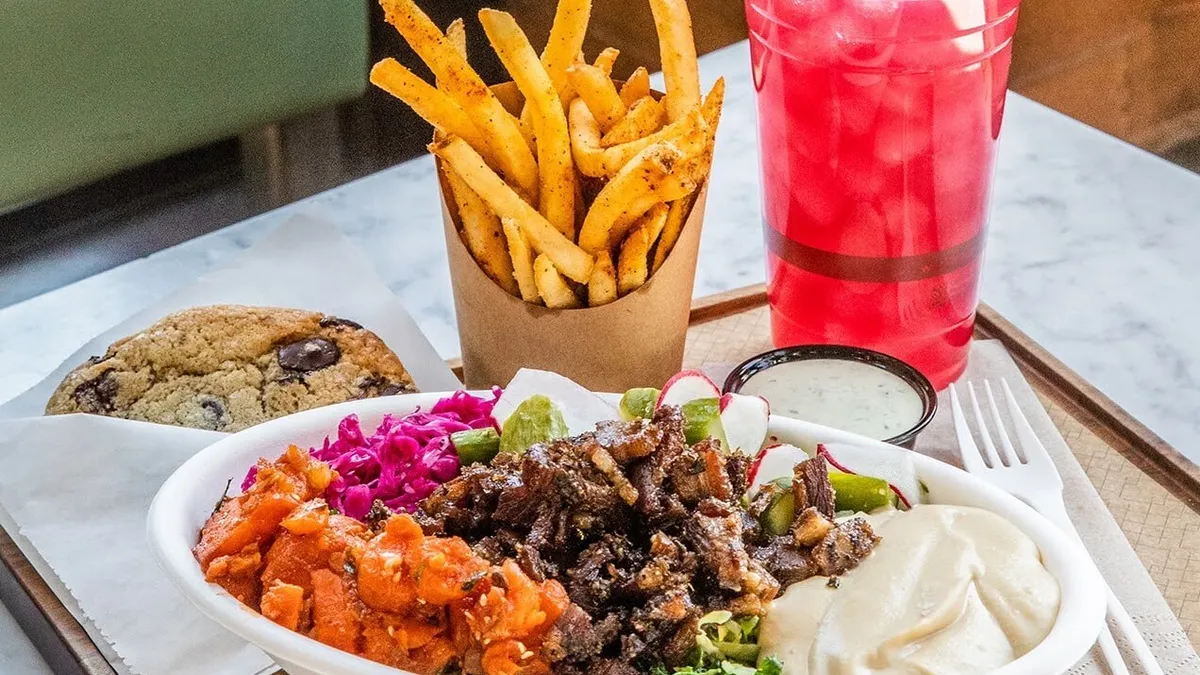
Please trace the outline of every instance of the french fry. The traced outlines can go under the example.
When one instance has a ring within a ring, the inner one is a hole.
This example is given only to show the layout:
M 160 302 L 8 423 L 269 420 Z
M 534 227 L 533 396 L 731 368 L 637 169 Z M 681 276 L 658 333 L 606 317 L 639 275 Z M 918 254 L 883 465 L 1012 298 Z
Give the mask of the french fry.
M 573 241 L 575 237 L 575 185 L 576 179 L 566 116 L 553 83 L 523 31 L 510 14 L 484 8 L 478 15 L 489 40 L 504 65 L 532 108 L 536 128 L 539 177 L 539 212 L 568 239 Z
M 725 92 L 725 78 L 719 77 L 704 99 L 701 111 L 708 127 L 709 141 L 708 145 L 710 150 L 715 143 L 715 138 L 723 108 L 723 104 Z
M 483 135 L 459 105 L 448 95 L 430 85 L 392 58 L 386 58 L 373 65 L 370 74 L 370 81 L 376 86 L 402 101 L 441 133 L 460 137 L 479 150 L 491 164 L 496 161 Z
M 673 166 L 683 159 L 684 155 L 679 149 L 667 143 L 661 143 L 646 148 L 616 174 L 598 194 L 587 214 L 580 233 L 579 244 L 585 252 L 594 253 L 609 249 L 615 225 L 621 216 L 627 214 L 631 204 L 644 203 L 654 195 L 669 175 Z M 648 202 L 642 210 L 643 214 L 654 202 Z
M 620 250 L 617 267 L 618 293 L 623 296 L 644 285 L 649 275 L 648 269 L 650 248 L 662 229 L 668 215 L 668 206 L 660 202 L 645 213 L 625 238 Z
M 533 264 L 533 271 L 535 283 L 539 293 L 546 306 L 553 309 L 576 308 L 582 305 L 581 301 L 564 279 L 547 256 L 543 254 L 537 256 Z
M 532 152 L 521 133 L 518 121 L 504 107 L 462 55 L 413 0 L 380 0 L 387 21 L 393 25 L 433 72 L 437 80 L 465 112 L 483 135 L 495 157 L 496 168 L 525 193 L 531 201 L 536 201 L 538 188 L 538 168 Z
M 686 0 L 650 0 L 651 7 L 658 36 L 665 84 L 666 108 L 670 122 L 677 120 L 702 103 L 696 51 L 691 19 Z
M 622 85 L 619 91 L 619 94 L 623 102 L 628 106 L 632 106 L 637 100 L 650 95 L 650 83 L 648 71 L 645 67 L 639 66 Z
M 611 79 L 600 68 L 584 63 L 576 63 L 567 69 L 569 80 L 577 95 L 585 101 L 598 122 L 601 132 L 607 131 L 626 114 L 627 109 Z
M 484 273 L 510 294 L 520 297 L 519 287 L 513 274 L 513 265 L 506 244 L 506 238 L 500 221 L 472 189 L 453 171 L 446 171 L 445 175 L 454 201 L 462 230 L 462 237 L 465 245 Z
M 570 86 L 567 70 L 576 60 L 577 55 L 581 52 L 590 19 L 591 9 L 591 0 L 559 0 L 547 43 L 541 55 L 541 60 L 555 86 L 560 98 L 565 103 L 569 98 Z
M 594 67 L 598 68 L 605 73 L 605 75 L 611 78 L 612 73 L 615 62 L 621 52 L 617 48 L 609 47 L 601 51 L 597 56 L 593 63 Z
M 588 283 L 588 302 L 591 307 L 600 306 L 614 301 L 618 298 L 617 285 L 617 274 L 611 256 L 608 251 L 600 251 L 597 255 L 593 273 Z
M 646 223 L 648 247 L 652 247 L 657 241 L 666 223 L 667 217 L 669 213 L 669 208 L 664 202 L 650 209 L 645 217 Z M 643 225 L 639 222 L 639 227 Z
M 537 151 L 536 130 L 531 107 L 527 105 L 523 107 L 523 111 L 530 111 L 528 115 L 523 114 L 518 121 L 520 131 L 527 145 L 528 145 L 536 157 Z
M 680 235 L 687 216 L 690 212 L 695 200 L 695 194 L 686 196 L 671 203 L 666 221 L 654 252 L 654 258 L 652 266 L 652 274 L 657 272 L 664 263 Z
M 601 139 L 601 145 L 607 147 L 635 141 L 659 130 L 664 125 L 666 117 L 665 110 L 661 104 L 651 96 L 645 96 L 640 99 L 630 106 L 627 114 L 608 131 Z
M 515 279 L 519 288 L 520 297 L 526 302 L 540 305 L 540 297 L 536 284 L 533 266 L 533 256 L 531 247 L 522 230 L 513 218 L 503 218 L 501 222 L 506 238 L 513 265 Z
M 604 150 L 601 145 L 601 134 L 598 123 L 583 100 L 576 98 L 568 106 L 569 129 L 571 136 L 573 157 L 580 172 L 585 176 L 600 177 L 607 175 Z
M 460 17 L 452 22 L 446 29 L 446 37 L 465 60 L 468 56 L 467 41 L 464 20 Z
M 461 139 L 449 138 L 431 145 L 430 150 L 445 162 L 466 181 L 492 210 L 501 218 L 511 218 L 517 222 L 533 247 L 547 256 L 564 275 L 579 283 L 586 283 L 590 275 L 594 261 L 593 257 L 562 234 L 497 175 L 474 149 Z
M 664 263 L 680 235 L 687 216 L 694 205 L 695 197 L 694 193 L 671 203 L 667 220 L 662 231 L 660 240 L 655 248 L 652 273 L 656 272 Z M 710 172 L 716 134 L 722 110 L 725 87 L 724 78 L 719 78 L 705 98 L 701 111 L 708 127 L 708 137 L 704 153 L 697 168 L 698 178 L 701 183 Z
M 669 143 L 676 146 L 689 156 L 702 152 L 707 142 L 707 126 L 699 109 L 695 110 L 684 118 L 668 125 L 656 132 L 638 140 L 606 148 L 602 147 L 599 127 L 587 104 L 581 99 L 574 99 L 569 106 L 569 121 L 573 155 L 580 173 L 594 177 L 605 177 L 614 175 L 640 152 L 653 145 L 660 143 Z
M 685 198 L 694 192 L 699 184 L 694 171 L 682 173 L 673 170 L 652 191 L 633 196 L 625 205 L 623 209 L 612 222 L 609 238 L 610 245 L 621 241 L 642 216 L 658 203 L 663 202 L 670 203 Z

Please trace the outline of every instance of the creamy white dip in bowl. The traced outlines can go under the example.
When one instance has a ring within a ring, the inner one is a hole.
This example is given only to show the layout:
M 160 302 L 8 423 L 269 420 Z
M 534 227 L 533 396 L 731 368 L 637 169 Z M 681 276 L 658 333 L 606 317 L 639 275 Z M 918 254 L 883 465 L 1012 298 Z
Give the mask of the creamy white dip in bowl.
M 735 367 L 724 382 L 723 391 L 758 396 L 767 401 L 773 414 L 849 431 L 870 438 L 911 449 L 921 431 L 933 420 L 938 406 L 937 394 L 929 380 L 914 367 L 892 356 L 860 347 L 819 344 L 777 348 L 752 357 Z
M 980 508 L 1004 517 L 1038 546 L 1044 566 L 1059 584 L 1061 596 L 1058 614 L 1046 638 L 1030 651 L 1005 666 L 991 671 L 988 675 L 1061 675 L 1082 659 L 1094 644 L 1105 619 L 1105 590 L 1101 576 L 1087 552 L 1023 502 L 958 468 L 912 451 L 917 477 L 928 488 L 927 503 Z M 795 445 L 813 454 L 818 443 L 854 445 L 886 452 L 911 451 L 851 433 L 789 418 L 771 415 L 768 438 Z

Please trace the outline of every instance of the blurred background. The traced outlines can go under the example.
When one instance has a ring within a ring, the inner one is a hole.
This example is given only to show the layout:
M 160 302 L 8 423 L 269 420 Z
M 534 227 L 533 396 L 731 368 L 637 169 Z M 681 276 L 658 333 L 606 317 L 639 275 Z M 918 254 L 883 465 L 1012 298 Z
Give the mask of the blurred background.
M 7 0 L 0 27 L 0 181 L 0 308 L 131 260 L 423 154 L 431 132 L 408 108 L 365 83 L 369 63 L 388 55 L 428 75 L 373 2 L 354 0 L 211 0 L 189 3 L 155 0 L 104 0 L 88 3 Z M 1200 170 L 1200 0 L 1023 0 L 1011 76 L 1014 91 L 1192 170 Z M 649 8 L 645 0 L 595 0 L 588 56 L 611 44 L 627 45 L 613 74 L 621 77 L 640 64 L 657 70 L 658 55 Z M 424 0 L 421 4 L 443 26 L 460 15 L 468 18 L 470 58 L 488 82 L 506 79 L 472 15 L 484 4 L 515 13 L 535 44 L 543 43 L 555 10 L 552 0 Z M 746 38 L 741 0 L 690 0 L 698 48 L 702 54 Z

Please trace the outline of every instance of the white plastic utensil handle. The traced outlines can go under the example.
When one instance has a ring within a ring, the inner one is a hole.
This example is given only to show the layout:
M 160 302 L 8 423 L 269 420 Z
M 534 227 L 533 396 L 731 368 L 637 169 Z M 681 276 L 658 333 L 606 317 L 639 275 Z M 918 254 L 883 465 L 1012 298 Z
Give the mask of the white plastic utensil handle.
M 1105 580 L 1108 613 L 1128 642 L 1138 661 L 1148 675 L 1165 675 L 1163 671 L 1142 635 L 1106 580 Z M 1032 506 L 1076 540 L 1082 546 L 1082 540 L 1066 512 L 1061 496 L 1045 494 Z M 1099 637 L 1098 642 L 1113 675 L 1128 675 L 1129 671 L 1125 664 L 1109 628 L 1106 624 Z
M 1148 675 L 1165 675 L 1142 635 L 1106 580 L 1104 580 L 1107 593 L 1107 605 L 1108 613 L 1128 642 L 1140 664 Z M 1081 546 L 1085 545 L 1066 511 L 1061 490 L 1053 491 L 1037 491 L 1026 496 L 1031 506 L 1072 536 Z M 1015 397 L 1006 382 L 1002 382 L 1006 400 L 1012 414 L 1015 429 L 1028 458 L 1032 455 L 1030 448 L 1049 459 L 1045 449 L 1017 404 Z M 1099 643 L 1114 675 L 1126 675 L 1128 670 L 1115 644 L 1111 631 L 1106 624 L 1102 631 Z M 1054 470 L 1051 463 L 1049 469 Z

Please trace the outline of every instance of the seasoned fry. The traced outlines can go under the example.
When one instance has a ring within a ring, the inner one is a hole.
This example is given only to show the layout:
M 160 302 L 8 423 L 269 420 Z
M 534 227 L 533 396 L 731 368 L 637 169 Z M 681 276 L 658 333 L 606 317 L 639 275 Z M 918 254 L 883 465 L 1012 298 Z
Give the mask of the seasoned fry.
M 547 256 L 543 254 L 537 256 L 533 264 L 533 273 L 537 289 L 546 306 L 553 309 L 568 308 L 574 308 L 582 306 L 581 301 L 564 279 Z
M 632 106 L 637 100 L 650 95 L 650 83 L 648 71 L 645 67 L 639 66 L 622 85 L 620 89 L 619 94 L 623 102 L 628 106 Z
M 656 204 L 660 202 L 670 203 L 685 198 L 696 190 L 702 177 L 697 178 L 693 170 L 682 173 L 673 170 L 654 190 L 634 197 L 626 204 L 624 209 L 613 221 L 609 237 L 610 244 L 621 241 L 640 218 Z
M 598 68 L 605 73 L 605 75 L 611 78 L 612 73 L 615 62 L 621 52 L 617 48 L 609 47 L 601 51 L 593 62 L 594 67 Z
M 690 14 L 685 0 L 649 0 L 659 41 L 666 96 L 665 102 L 669 121 L 679 120 L 701 103 L 701 93 L 699 81 L 698 64 Z
M 441 133 L 460 137 L 481 151 L 490 164 L 494 162 L 490 147 L 479 130 L 459 105 L 449 96 L 422 80 L 394 59 L 386 58 L 373 65 L 370 74 L 370 82 L 402 101 Z
M 627 214 L 631 204 L 641 204 L 654 195 L 670 174 L 672 167 L 683 159 L 684 155 L 678 148 L 666 143 L 659 143 L 646 148 L 616 174 L 600 192 L 588 212 L 580 233 L 579 244 L 586 252 L 593 253 L 610 248 L 614 227 L 620 217 Z M 632 218 L 639 216 L 652 206 L 651 202 Z
M 607 167 L 605 162 L 604 149 L 601 145 L 601 135 L 598 123 L 583 100 L 576 98 L 568 106 L 569 129 L 571 137 L 573 157 L 580 172 L 586 176 L 599 177 L 607 175 Z
M 719 77 L 705 97 L 701 111 L 708 127 L 709 141 L 709 150 L 713 146 L 722 111 L 725 92 L 725 78 Z
M 515 279 L 519 288 L 520 297 L 526 302 L 540 304 L 540 296 L 536 285 L 532 261 L 533 257 L 532 250 L 524 233 L 513 218 L 503 218 L 502 223 L 513 265 Z
M 693 193 L 671 203 L 668 215 L 655 250 L 651 273 L 656 273 L 663 264 L 680 236 L 684 224 L 696 197 Z
M 666 117 L 665 110 L 661 104 L 650 96 L 645 96 L 637 101 L 629 108 L 628 113 L 601 138 L 601 145 L 607 147 L 635 141 L 659 130 L 664 125 Z
M 576 63 L 567 69 L 570 83 L 580 98 L 585 101 L 598 122 L 601 132 L 606 132 L 627 113 L 627 109 L 620 97 L 613 82 L 600 68 L 584 63 Z
M 699 182 L 703 181 L 710 171 L 715 141 L 715 137 L 723 105 L 725 86 L 724 78 L 719 78 L 704 100 L 702 112 L 708 127 L 708 135 L 704 155 L 697 161 L 693 160 L 692 170 Z M 654 258 L 651 273 L 656 272 L 664 263 L 680 235 L 684 224 L 694 204 L 696 195 L 692 193 L 671 203 L 670 210 L 659 241 L 654 252 Z
M 510 14 L 484 8 L 478 15 L 490 42 L 519 89 L 530 104 L 536 129 L 539 176 L 539 212 L 570 241 L 575 239 L 575 173 L 566 116 L 553 84 L 524 33 Z
M 496 168 L 525 193 L 531 201 L 537 201 L 538 169 L 533 154 L 521 133 L 518 121 L 509 113 L 454 46 L 429 18 L 412 0 L 380 0 L 386 18 L 398 31 L 434 73 L 438 81 L 465 112 L 483 135 L 496 159 Z
M 460 54 L 461 54 L 465 60 L 468 56 L 467 43 L 464 20 L 460 17 L 452 22 L 446 29 L 446 37 Z
M 646 223 L 648 246 L 652 247 L 657 241 L 666 223 L 667 216 L 669 213 L 669 207 L 665 203 L 657 205 L 647 212 Z
M 625 238 L 620 250 L 617 268 L 619 295 L 625 295 L 644 285 L 649 275 L 649 251 L 665 224 L 668 214 L 667 204 L 659 203 L 642 216 L 634 227 Z
M 580 172 L 587 176 L 602 177 L 614 175 L 640 152 L 657 143 L 672 143 L 690 157 L 704 150 L 707 140 L 707 126 L 699 109 L 650 135 L 634 141 L 606 148 L 601 147 L 601 137 L 597 122 L 583 99 L 574 99 L 569 107 L 569 120 L 573 155 Z
M 554 84 L 561 100 L 565 102 L 569 99 L 569 79 L 566 71 L 576 60 L 577 55 L 581 52 L 590 19 L 591 9 L 591 0 L 559 0 L 547 43 L 541 55 L 541 61 Z
M 513 273 L 513 266 L 506 245 L 506 239 L 499 219 L 455 171 L 445 171 L 446 177 L 457 211 L 462 229 L 461 234 L 466 247 L 485 274 L 510 294 L 520 296 L 519 288 Z
M 591 255 L 570 241 L 488 167 L 479 154 L 461 139 L 449 138 L 431 145 L 430 150 L 444 161 L 470 185 L 496 214 L 502 218 L 512 218 L 517 222 L 533 247 L 550 258 L 564 275 L 578 283 L 587 283 L 594 261 Z
M 596 256 L 596 261 L 593 273 L 588 283 L 588 302 L 591 307 L 600 306 L 616 300 L 618 296 L 616 271 L 611 256 L 608 251 L 600 251 Z

